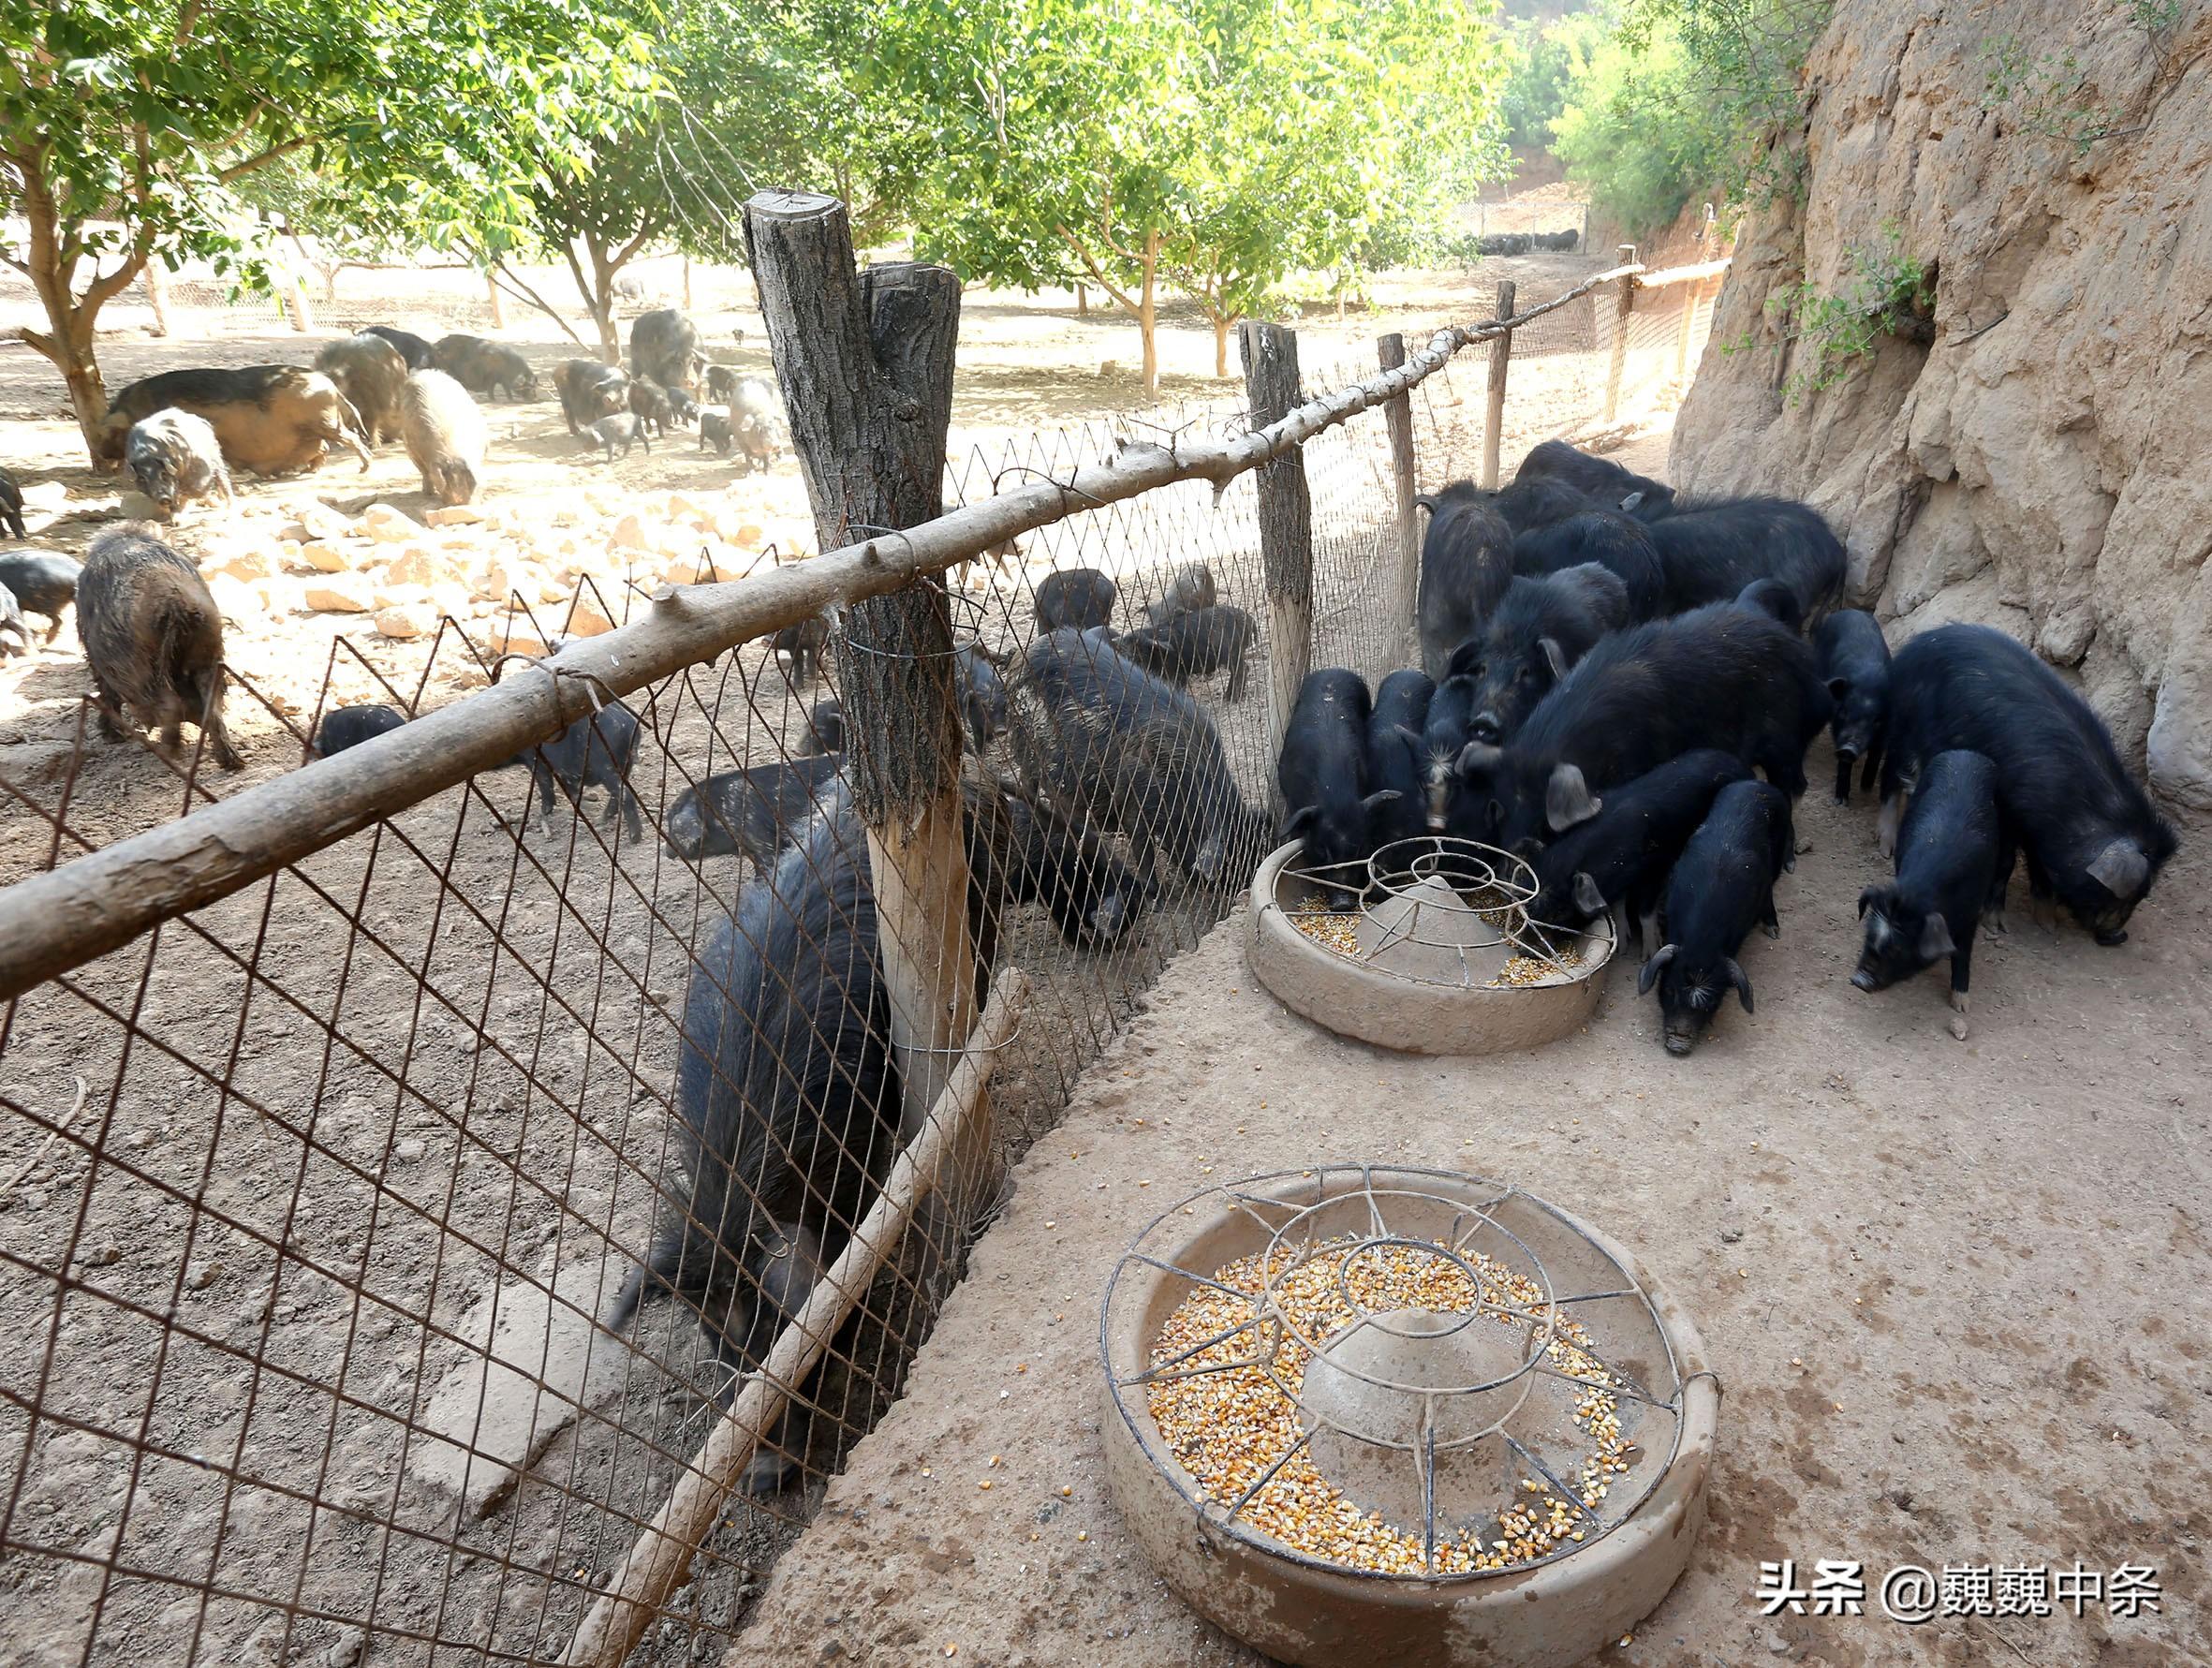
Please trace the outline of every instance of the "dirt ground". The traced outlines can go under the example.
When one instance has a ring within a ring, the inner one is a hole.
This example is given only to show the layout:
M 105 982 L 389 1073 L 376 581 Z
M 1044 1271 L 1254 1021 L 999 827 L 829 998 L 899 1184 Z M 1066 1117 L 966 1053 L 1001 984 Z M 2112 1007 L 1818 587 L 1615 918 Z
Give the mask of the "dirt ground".
M 1639 1668 L 1743 1668 L 1747 1662 L 2171 1665 L 2208 1662 L 2204 1584 L 2212 1198 L 2204 1070 L 2212 1036 L 2206 827 L 2196 823 L 2121 950 L 2034 925 L 2017 891 L 2009 937 L 1977 949 L 1970 1040 L 1951 1039 L 1939 975 L 1870 997 L 1847 984 L 1859 939 L 1851 900 L 1883 873 L 1867 804 L 1837 808 L 1817 786 L 1799 809 L 1811 847 L 1777 891 L 1783 936 L 1747 946 L 1758 1015 L 1729 1009 L 1692 1058 L 1668 1058 L 1624 957 L 1584 1032 L 1532 1055 L 1419 1059 L 1345 1041 L 1290 1013 L 1253 984 L 1242 959 L 1240 913 L 1167 972 L 1132 1026 L 1085 1076 L 1060 1128 L 1036 1147 L 915 1365 L 907 1395 L 854 1452 L 812 1526 L 779 1564 L 731 1661 L 1092 1665 L 1106 1668 L 1257 1663 L 1166 1591 L 1122 1525 L 1101 1478 L 1099 1311 L 1114 1260 L 1148 1221 L 1191 1190 L 1238 1175 L 1357 1159 L 1449 1167 L 1512 1181 L 1584 1215 L 1634 1249 L 1695 1320 L 1724 1390 L 1707 1527 L 1690 1571 L 1656 1613 L 1593 1661 Z M 1860 1559 L 1874 1577 L 1897 1563 L 2154 1565 L 2164 1608 L 2138 1618 L 1941 1617 L 1915 1630 L 1880 1616 L 1761 1618 L 1751 1600 L 1762 1560 Z

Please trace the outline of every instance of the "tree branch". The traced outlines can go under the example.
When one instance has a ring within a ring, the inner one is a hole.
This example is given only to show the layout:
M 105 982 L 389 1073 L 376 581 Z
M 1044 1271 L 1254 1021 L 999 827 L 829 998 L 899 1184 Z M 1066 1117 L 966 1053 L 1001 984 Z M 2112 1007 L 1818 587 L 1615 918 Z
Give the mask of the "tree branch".
M 291 154 L 318 142 L 324 136 L 317 133 L 296 137 L 274 145 L 255 155 L 218 172 L 215 177 L 219 183 L 227 183 Z
M 1115 285 L 1106 276 L 1090 252 L 1065 226 L 1056 229 L 1063 239 L 1075 253 L 1096 284 L 1114 301 L 1134 317 L 1141 311 L 1137 301 Z
M 511 294 L 551 317 L 579 348 L 589 347 L 557 311 L 524 282 L 516 276 L 499 261 L 489 261 L 485 269 L 495 282 L 502 282 Z

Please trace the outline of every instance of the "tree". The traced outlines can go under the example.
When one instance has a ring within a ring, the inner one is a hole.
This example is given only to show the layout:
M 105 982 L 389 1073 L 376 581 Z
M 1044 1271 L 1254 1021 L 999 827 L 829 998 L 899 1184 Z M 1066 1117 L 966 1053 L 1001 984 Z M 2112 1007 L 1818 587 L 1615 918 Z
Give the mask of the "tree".
M 1195 298 L 1216 327 L 1217 370 L 1225 375 L 1228 332 L 1295 269 L 1334 267 L 1349 258 L 1381 218 L 1433 212 L 1446 185 L 1502 164 L 1494 118 L 1498 59 L 1481 9 L 1455 0 L 1132 0 L 1110 9 L 1070 0 L 885 0 L 859 59 L 866 103 L 881 122 L 904 122 L 912 134 L 900 154 L 915 160 L 917 244 L 968 276 L 1031 288 L 1075 279 L 1097 286 L 1138 324 L 1146 392 L 1158 392 L 1158 290 L 1168 282 Z
M 422 214 L 427 201 L 465 202 L 479 224 L 516 224 L 528 209 L 517 187 L 535 170 L 582 170 L 607 101 L 648 86 L 652 71 L 634 32 L 582 0 L 298 0 L 280 15 L 181 0 L 71 0 L 65 7 L 0 0 L 0 186 L 28 228 L 23 244 L 0 253 L 35 286 L 49 323 L 24 339 L 60 370 L 89 450 L 109 404 L 93 346 L 98 313 L 155 259 L 213 258 L 219 270 L 257 271 L 258 254 L 237 188 L 256 172 L 294 157 L 371 219 Z

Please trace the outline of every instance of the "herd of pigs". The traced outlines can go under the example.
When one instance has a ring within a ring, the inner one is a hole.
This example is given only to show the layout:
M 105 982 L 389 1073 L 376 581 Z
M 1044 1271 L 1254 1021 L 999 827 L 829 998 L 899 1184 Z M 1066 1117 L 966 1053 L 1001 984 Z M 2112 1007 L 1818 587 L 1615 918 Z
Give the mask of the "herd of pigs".
M 1754 992 L 1735 955 L 1754 924 L 1779 935 L 1772 888 L 1796 854 L 1791 803 L 1806 790 L 1804 755 L 1822 728 L 1833 731 L 1838 802 L 1848 802 L 1854 764 L 1881 799 L 1878 835 L 1896 875 L 1858 898 L 1865 940 L 1851 983 L 1877 992 L 1948 957 L 1953 1034 L 1964 1038 L 1975 927 L 1998 932 L 2014 860 L 2023 853 L 2034 899 L 2059 901 L 2104 946 L 2124 942 L 2128 920 L 2177 845 L 2091 709 L 2038 657 L 1998 630 L 1956 624 L 1914 634 L 1894 655 L 1870 614 L 1835 608 L 1844 585 L 1846 552 L 1817 511 L 1779 497 L 1691 500 L 1608 461 L 1553 440 L 1537 446 L 1501 493 L 1456 483 L 1430 500 L 1416 612 L 1423 666 L 1392 672 L 1372 691 L 1353 671 L 1320 670 L 1304 681 L 1278 763 L 1278 781 L 1308 866 L 1342 908 L 1378 849 L 1425 831 L 1501 848 L 1529 864 L 1537 889 L 1527 912 L 1540 923 L 1580 928 L 1609 911 L 1643 939 L 1639 994 L 1659 988 L 1665 1049 L 1689 1054 L 1731 991 L 1749 1012 Z
M 2033 654 L 1995 630 L 1946 625 L 1890 649 L 1870 615 L 1838 608 L 1846 556 L 1816 511 L 1782 498 L 1696 500 L 1559 442 L 1544 442 L 1500 493 L 1455 483 L 1429 500 L 1416 613 L 1422 663 L 1368 685 L 1355 671 L 1325 668 L 1304 680 L 1276 766 L 1286 817 L 1278 829 L 1245 799 L 1194 681 L 1226 673 L 1225 699 L 1240 697 L 1259 629 L 1201 563 L 1177 566 L 1147 604 L 1096 568 L 1059 569 L 1038 583 L 1026 649 L 963 643 L 944 664 L 963 725 L 969 924 L 980 990 L 987 993 L 1007 910 L 1034 903 L 1076 951 L 1111 949 L 1167 891 L 1188 884 L 1225 896 L 1277 837 L 1303 841 L 1303 864 L 1349 908 L 1331 874 L 1397 840 L 1437 833 L 1507 849 L 1531 865 L 1535 921 L 1577 928 L 1612 910 L 1644 939 L 1639 993 L 1659 989 L 1667 1051 L 1688 1054 L 1730 993 L 1753 1007 L 1738 948 L 1756 923 L 1777 932 L 1773 886 L 1797 852 L 1791 816 L 1815 734 L 1833 730 L 1838 800 L 1880 781 L 1880 836 L 1896 877 L 1860 895 L 1865 941 L 1852 983 L 1873 992 L 1949 957 L 1954 1032 L 1962 1036 L 1976 926 L 1996 929 L 2017 853 L 2039 902 L 2056 897 L 2103 944 L 2114 945 L 2176 844 L 2087 705 Z M 659 820 L 669 852 L 693 865 L 741 858 L 753 872 L 702 946 L 684 1000 L 675 1098 L 682 1151 L 650 1248 L 623 1284 L 608 1323 L 626 1326 L 649 1294 L 675 1295 L 699 1317 L 731 1383 L 754 1366 L 859 1218 L 894 1148 L 900 1098 L 864 835 L 845 778 L 845 715 L 833 698 L 813 704 L 793 757 L 711 775 L 682 792 Z M 191 563 L 137 526 L 96 539 L 73 593 L 106 729 L 125 713 L 177 743 L 180 719 L 199 723 L 219 764 L 238 765 L 221 724 L 221 622 Z M 451 367 L 391 376 L 393 401 L 364 400 L 358 370 L 333 425 L 430 422 L 441 438 L 416 453 L 433 494 L 465 489 L 474 465 L 452 456 L 450 403 L 482 383 L 528 396 L 528 368 L 447 342 L 391 344 L 393 361 L 418 348 Z M 607 445 L 686 414 L 694 346 L 680 330 L 659 361 L 651 333 L 628 371 L 575 361 L 555 378 L 570 427 Z M 597 787 L 634 841 L 643 823 L 629 780 L 641 736 L 637 716 L 615 702 L 525 755 L 539 812 Z M 389 707 L 343 707 L 326 716 L 316 741 L 329 757 L 404 723 Z M 778 634 L 771 646 L 794 688 L 811 681 L 831 643 L 818 619 Z M 789 1426 L 752 1463 L 750 1489 L 781 1487 L 804 1458 L 806 1433 Z M 150 419 L 180 415 L 162 404 L 127 417 L 123 452 Z M 32 585 L 33 611 L 63 603 Z

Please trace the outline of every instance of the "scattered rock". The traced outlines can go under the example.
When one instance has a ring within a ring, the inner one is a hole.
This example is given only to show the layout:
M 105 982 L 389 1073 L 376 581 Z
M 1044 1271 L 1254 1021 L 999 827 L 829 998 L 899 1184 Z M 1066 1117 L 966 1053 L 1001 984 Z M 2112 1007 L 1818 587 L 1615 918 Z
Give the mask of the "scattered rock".
M 401 1162 L 414 1162 L 423 1158 L 427 1150 L 426 1143 L 420 1138 L 408 1137 L 397 1142 L 392 1150 L 393 1157 Z
M 161 518 L 159 509 L 151 498 L 134 490 L 125 489 L 118 494 L 117 505 L 119 511 L 124 518 L 136 521 L 157 521 Z M 28 494 L 33 488 L 26 488 L 26 509 L 29 509 Z
M 427 602 L 430 598 L 427 585 L 377 583 L 371 588 L 375 607 L 380 610 Z
M 339 545 L 325 540 L 317 540 L 301 545 L 298 559 L 305 566 L 319 572 L 332 573 L 349 571 L 352 565 L 349 554 Z
M 656 547 L 638 514 L 630 513 L 623 516 L 615 524 L 609 536 L 608 549 L 616 552 L 626 549 L 650 551 Z
M 205 1291 L 216 1282 L 223 1271 L 219 1261 L 210 1259 L 198 1261 L 189 1266 L 184 1280 L 185 1289 L 195 1292 Z
M 389 504 L 378 503 L 369 507 L 355 526 L 355 531 L 382 542 L 401 542 L 420 539 L 424 530 L 421 524 Z
M 352 529 L 352 524 L 345 514 L 319 501 L 313 500 L 286 506 L 294 520 L 284 531 L 284 537 L 304 543 L 313 540 L 328 541 L 346 537 Z
M 490 513 L 480 506 L 470 504 L 450 506 L 441 506 L 430 509 L 424 516 L 425 524 L 433 527 L 449 527 L 481 524 L 491 520 Z
M 425 603 L 404 603 L 378 608 L 374 622 L 378 633 L 388 638 L 406 641 L 425 635 L 435 629 L 438 614 L 436 610 Z
M 25 509 L 61 510 L 68 504 L 68 493 L 66 483 L 59 480 L 50 480 L 24 484 L 21 489 L 21 497 Z
M 450 557 L 424 546 L 410 546 L 392 561 L 385 575 L 388 583 L 427 586 L 457 581 L 462 577 L 461 568 Z
M 763 527 L 759 524 L 747 522 L 738 524 L 728 536 L 730 542 L 744 549 L 756 550 L 761 548 L 766 537 Z
M 362 1657 L 366 1641 L 365 1631 L 359 1628 L 349 1627 L 343 1630 L 336 1640 L 323 1655 L 324 1668 L 352 1668 Z
M 83 1257 L 84 1265 L 92 1267 L 109 1267 L 121 1260 L 122 1252 L 119 1247 L 111 1241 L 103 1241 L 94 1246 Z
M 371 588 L 365 579 L 354 573 L 333 573 L 321 581 L 307 583 L 302 589 L 302 602 L 307 609 L 321 613 L 369 613 L 375 605 Z
M 587 637 L 599 635 L 613 628 L 616 623 L 609 615 L 593 594 L 586 592 L 578 596 L 567 620 L 567 633 L 573 637 Z
M 222 562 L 215 572 L 242 582 L 250 582 L 273 578 L 278 571 L 276 557 L 264 548 L 253 548 L 241 551 Z M 302 547 L 291 547 L 291 554 L 297 555 Z

